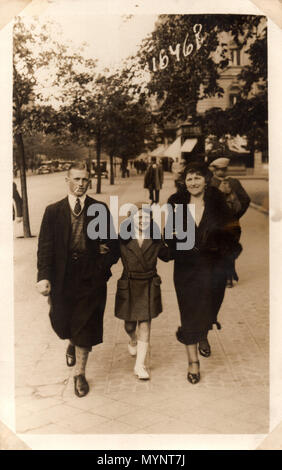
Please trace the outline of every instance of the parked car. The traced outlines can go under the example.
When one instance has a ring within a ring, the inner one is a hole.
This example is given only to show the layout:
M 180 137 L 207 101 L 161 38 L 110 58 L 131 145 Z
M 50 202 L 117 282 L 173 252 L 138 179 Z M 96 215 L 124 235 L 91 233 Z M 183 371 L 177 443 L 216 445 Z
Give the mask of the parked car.
M 38 168 L 37 173 L 40 174 L 46 174 L 51 173 L 51 171 L 50 167 L 49 167 L 46 165 L 42 165 Z
M 105 178 L 108 179 L 107 161 L 105 160 L 101 160 L 100 163 L 100 168 L 101 178 Z M 97 163 L 96 160 L 92 160 L 91 177 L 96 178 L 98 177 L 97 167 Z

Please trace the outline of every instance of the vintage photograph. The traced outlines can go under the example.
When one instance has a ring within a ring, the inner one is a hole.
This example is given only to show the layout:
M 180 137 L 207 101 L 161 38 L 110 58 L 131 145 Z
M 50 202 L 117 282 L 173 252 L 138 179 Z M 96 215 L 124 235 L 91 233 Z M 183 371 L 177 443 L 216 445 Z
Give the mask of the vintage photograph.
M 268 21 L 264 15 L 238 14 L 111 14 L 89 15 L 84 11 L 57 15 L 55 3 L 48 9 L 48 15 L 15 17 L 13 27 L 13 171 L 15 410 L 16 432 L 20 434 L 97 435 L 263 435 L 269 432 L 269 194 L 268 176 L 269 156 L 268 121 Z

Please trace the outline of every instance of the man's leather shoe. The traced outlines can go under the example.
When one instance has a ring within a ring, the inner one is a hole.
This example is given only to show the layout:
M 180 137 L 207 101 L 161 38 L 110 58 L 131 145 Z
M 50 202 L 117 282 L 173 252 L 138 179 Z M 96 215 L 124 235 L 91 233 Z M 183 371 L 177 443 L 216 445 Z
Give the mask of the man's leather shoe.
M 75 394 L 79 397 L 83 397 L 88 394 L 89 390 L 89 385 L 84 375 L 82 374 L 81 374 L 77 376 L 74 376 L 74 388 Z
M 66 362 L 68 367 L 71 367 L 75 365 L 76 361 L 75 350 L 75 346 L 71 344 L 69 344 L 66 351 Z

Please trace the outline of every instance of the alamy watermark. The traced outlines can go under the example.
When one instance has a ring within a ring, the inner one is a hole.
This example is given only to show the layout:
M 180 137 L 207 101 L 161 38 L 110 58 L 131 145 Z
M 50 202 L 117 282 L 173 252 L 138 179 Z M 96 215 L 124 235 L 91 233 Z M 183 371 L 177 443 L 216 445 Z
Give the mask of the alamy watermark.
M 163 228 L 163 236 L 167 240 L 177 239 L 176 246 L 176 250 L 189 250 L 193 249 L 195 242 L 195 208 L 194 204 L 175 204 L 174 208 L 171 204 L 164 204 L 161 206 L 158 204 L 142 204 L 142 208 L 130 203 L 125 203 L 119 207 L 118 196 L 110 196 L 110 205 L 109 203 L 110 217 L 105 205 L 101 203 L 96 203 L 92 204 L 88 207 L 87 216 L 93 216 L 87 227 L 87 234 L 90 239 L 106 239 L 110 233 L 110 239 L 117 239 L 119 235 L 124 241 L 130 238 L 143 238 L 162 239 L 162 218 L 164 219 Z M 120 222 L 122 216 L 124 220 Z

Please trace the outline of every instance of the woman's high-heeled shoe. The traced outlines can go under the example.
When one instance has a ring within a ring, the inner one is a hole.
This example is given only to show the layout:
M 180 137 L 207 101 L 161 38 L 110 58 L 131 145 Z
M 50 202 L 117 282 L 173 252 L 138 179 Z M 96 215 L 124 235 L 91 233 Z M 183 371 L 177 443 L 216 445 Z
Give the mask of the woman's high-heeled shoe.
M 204 357 L 209 357 L 211 354 L 211 349 L 208 340 L 205 340 L 200 342 L 198 348 L 200 354 Z M 203 348 L 200 344 L 204 342 L 205 344 Z
M 66 362 L 68 367 L 73 367 L 76 363 L 75 346 L 70 343 L 69 344 L 66 351 Z
M 191 384 L 197 384 L 200 380 L 200 371 L 197 373 L 193 373 L 189 371 L 188 370 L 187 379 Z M 195 361 L 193 362 L 189 362 L 189 365 L 196 364 L 200 367 L 200 365 L 199 361 Z

